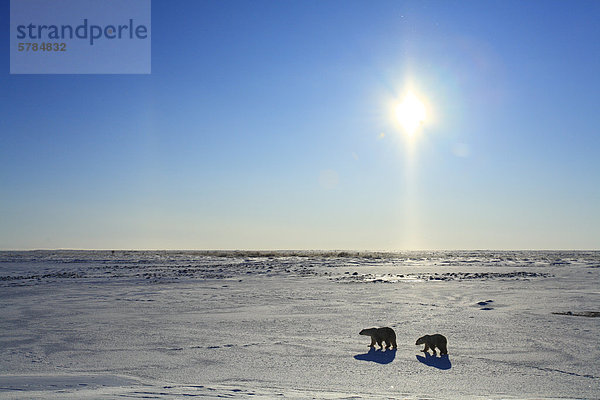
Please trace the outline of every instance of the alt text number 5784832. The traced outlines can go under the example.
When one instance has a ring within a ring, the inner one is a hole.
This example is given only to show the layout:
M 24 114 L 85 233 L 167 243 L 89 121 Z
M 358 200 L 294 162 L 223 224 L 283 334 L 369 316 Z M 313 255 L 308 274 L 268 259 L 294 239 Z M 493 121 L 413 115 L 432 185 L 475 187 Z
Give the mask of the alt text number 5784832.
M 23 51 L 47 51 L 62 52 L 67 51 L 66 43 L 52 43 L 48 42 L 38 43 L 18 42 L 18 51 L 22 52 Z

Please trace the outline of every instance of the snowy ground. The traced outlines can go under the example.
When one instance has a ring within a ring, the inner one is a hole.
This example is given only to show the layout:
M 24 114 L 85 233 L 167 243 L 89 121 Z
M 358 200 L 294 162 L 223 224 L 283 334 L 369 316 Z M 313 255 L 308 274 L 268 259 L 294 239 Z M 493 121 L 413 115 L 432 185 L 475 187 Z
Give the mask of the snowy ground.
M 338 399 L 409 398 L 600 398 L 600 318 L 594 318 L 600 310 L 600 252 L 473 252 L 389 254 L 327 253 L 69 252 L 0 252 L 0 399 L 68 399 L 179 398 L 193 396 L 204 398 L 313 398 Z M 398 350 L 369 351 L 369 338 L 357 335 L 361 329 L 376 326 L 392 326 L 398 335 Z M 448 338 L 449 357 L 425 357 L 415 342 L 419 336 L 441 332 Z

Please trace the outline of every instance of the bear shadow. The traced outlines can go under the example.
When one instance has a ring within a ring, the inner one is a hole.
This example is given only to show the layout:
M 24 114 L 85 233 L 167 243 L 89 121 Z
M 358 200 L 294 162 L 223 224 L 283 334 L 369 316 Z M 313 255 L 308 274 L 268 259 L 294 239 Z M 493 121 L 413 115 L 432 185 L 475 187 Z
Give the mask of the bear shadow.
M 373 346 L 367 353 L 363 354 L 358 354 L 353 357 L 357 360 L 364 361 L 368 361 L 375 362 L 381 364 L 386 364 L 390 363 L 394 360 L 396 353 L 397 349 L 389 349 L 385 350 L 379 349 L 375 349 Z
M 442 370 L 446 370 L 451 369 L 452 365 L 447 354 L 439 357 L 435 356 L 437 355 L 432 355 L 426 352 L 425 355 L 426 356 L 416 355 L 417 360 L 422 363 L 426 365 L 434 367 Z

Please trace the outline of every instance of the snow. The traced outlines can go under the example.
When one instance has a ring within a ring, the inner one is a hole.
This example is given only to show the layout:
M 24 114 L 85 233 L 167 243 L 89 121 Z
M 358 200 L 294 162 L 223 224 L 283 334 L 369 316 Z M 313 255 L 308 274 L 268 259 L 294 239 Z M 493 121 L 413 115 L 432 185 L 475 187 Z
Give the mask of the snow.
M 593 318 L 600 309 L 600 252 L 432 252 L 391 254 L 344 252 L 56 252 L 0 252 L 0 399 L 179 398 L 190 395 L 205 398 L 321 398 L 326 399 L 423 398 L 600 398 L 599 318 Z M 398 350 L 369 349 L 370 338 L 357 335 L 362 328 L 390 326 L 397 332 Z M 418 337 L 439 332 L 448 338 L 448 357 L 425 356 L 415 342 Z

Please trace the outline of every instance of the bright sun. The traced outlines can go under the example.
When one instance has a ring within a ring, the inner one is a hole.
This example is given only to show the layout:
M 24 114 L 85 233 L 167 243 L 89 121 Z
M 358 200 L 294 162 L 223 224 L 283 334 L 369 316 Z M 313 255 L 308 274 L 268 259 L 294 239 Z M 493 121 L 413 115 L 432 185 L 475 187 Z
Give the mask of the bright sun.
M 410 91 L 403 100 L 396 106 L 396 117 L 398 121 L 402 126 L 408 135 L 412 136 L 423 123 L 426 116 L 426 112 L 424 104 Z

